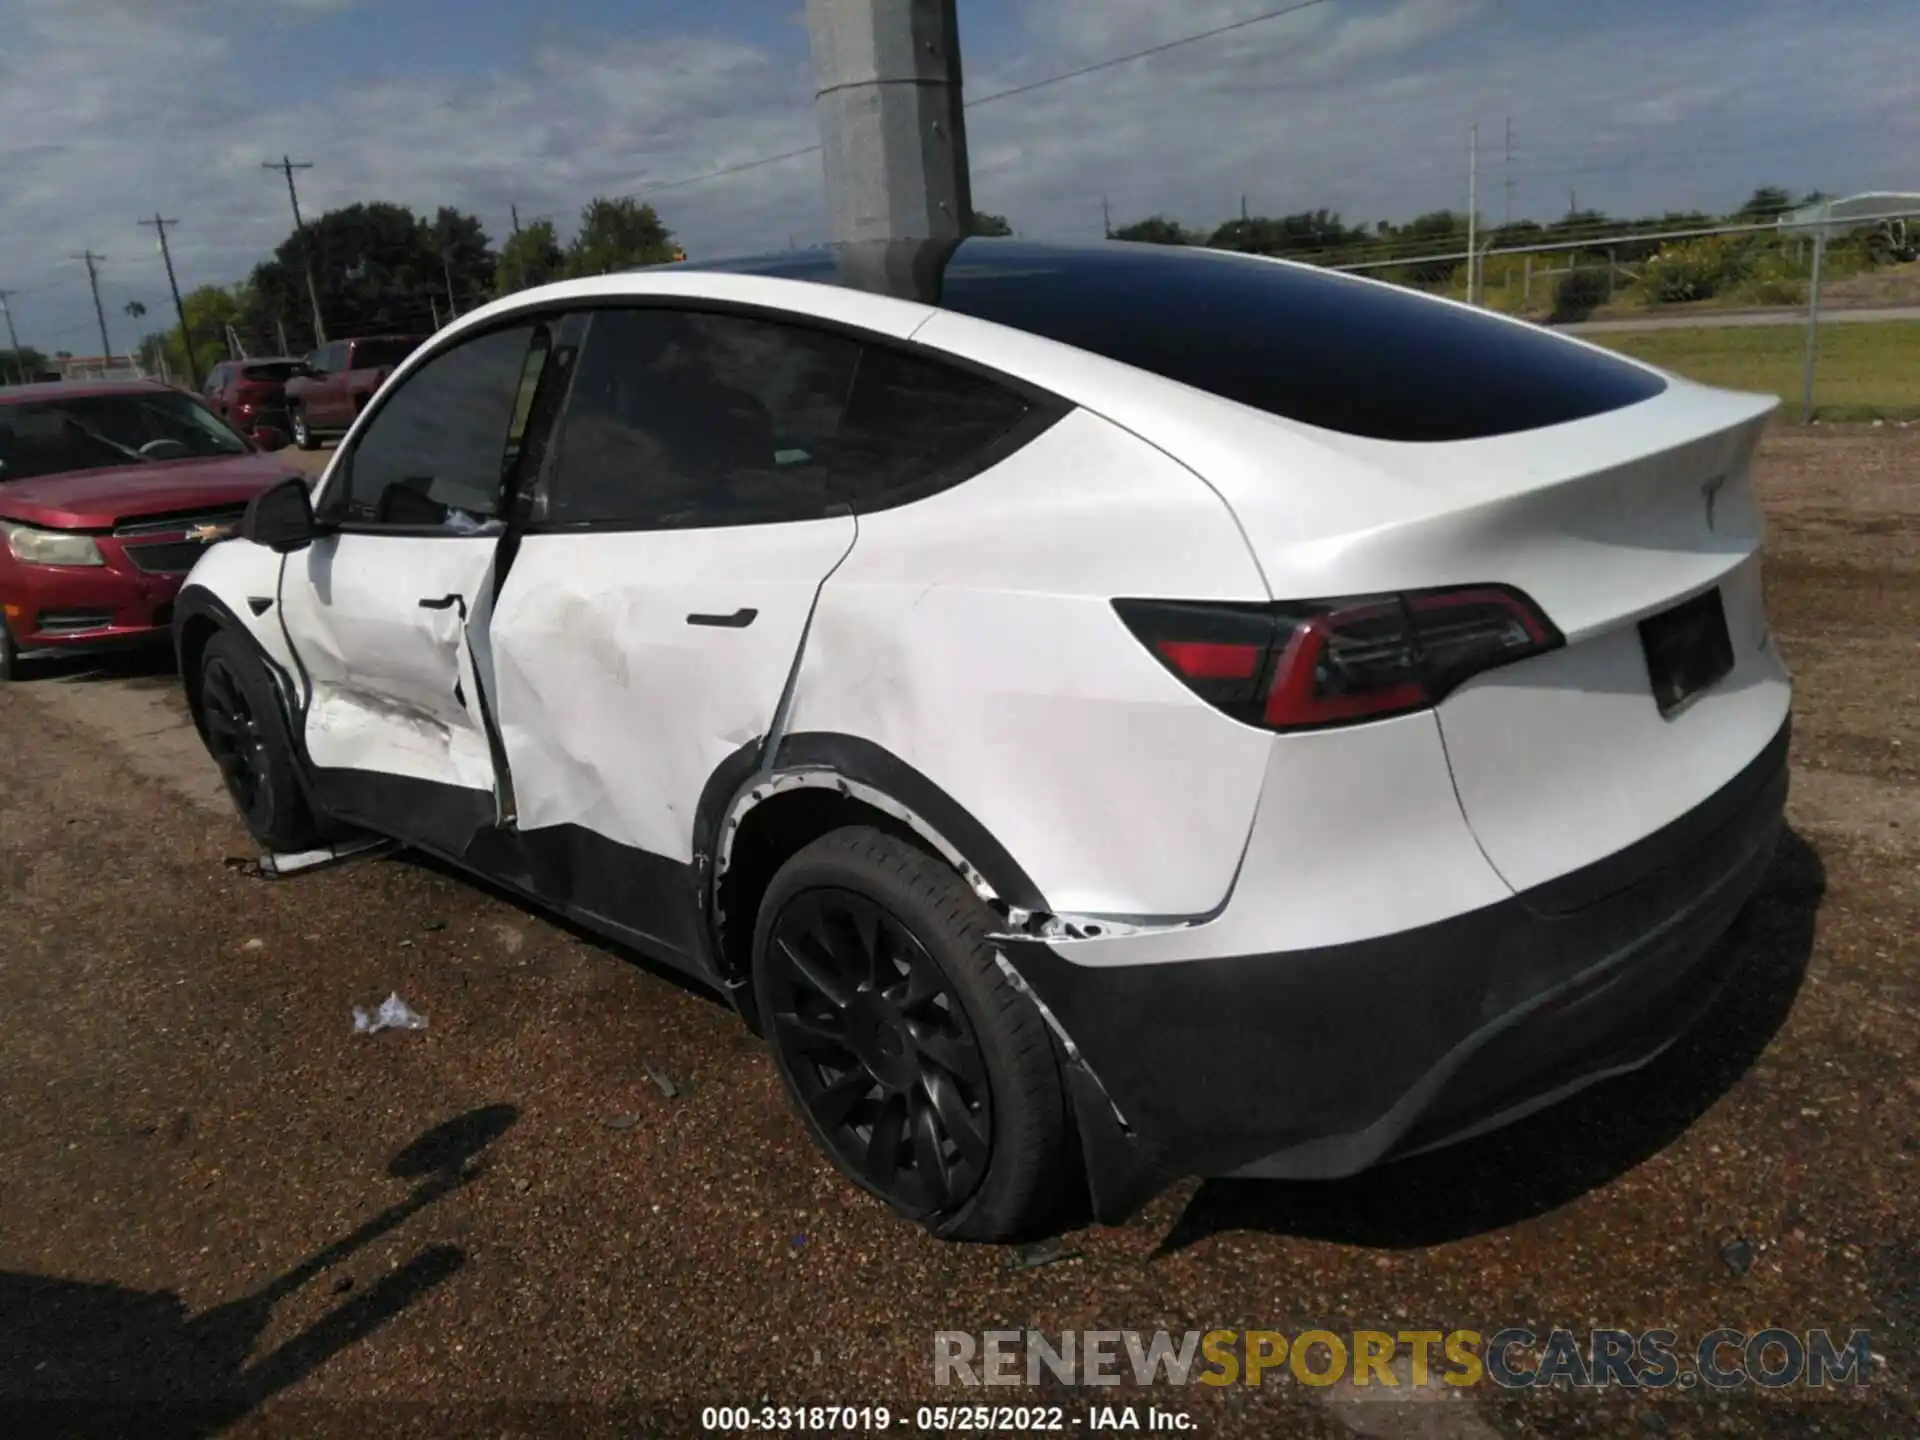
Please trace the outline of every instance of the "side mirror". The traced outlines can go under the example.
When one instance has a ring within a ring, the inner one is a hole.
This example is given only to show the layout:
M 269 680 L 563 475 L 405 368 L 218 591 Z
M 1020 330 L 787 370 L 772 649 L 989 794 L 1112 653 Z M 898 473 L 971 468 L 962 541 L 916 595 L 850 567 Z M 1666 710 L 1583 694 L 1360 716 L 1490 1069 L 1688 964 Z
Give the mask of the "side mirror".
M 249 503 L 240 523 L 239 536 L 283 555 L 309 546 L 319 533 L 307 480 L 294 476 L 258 494 Z
M 251 431 L 251 437 L 259 449 L 266 452 L 273 452 L 286 448 L 290 442 L 286 433 L 273 426 L 260 426 Z

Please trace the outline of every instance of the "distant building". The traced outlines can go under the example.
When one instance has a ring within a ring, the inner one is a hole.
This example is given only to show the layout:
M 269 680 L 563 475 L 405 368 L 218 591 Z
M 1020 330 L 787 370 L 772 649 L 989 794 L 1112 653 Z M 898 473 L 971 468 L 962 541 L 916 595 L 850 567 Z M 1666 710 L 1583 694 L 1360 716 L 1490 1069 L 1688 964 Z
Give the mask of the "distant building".
M 69 356 L 52 359 L 48 368 L 61 380 L 117 380 L 146 378 L 146 371 L 133 356 Z

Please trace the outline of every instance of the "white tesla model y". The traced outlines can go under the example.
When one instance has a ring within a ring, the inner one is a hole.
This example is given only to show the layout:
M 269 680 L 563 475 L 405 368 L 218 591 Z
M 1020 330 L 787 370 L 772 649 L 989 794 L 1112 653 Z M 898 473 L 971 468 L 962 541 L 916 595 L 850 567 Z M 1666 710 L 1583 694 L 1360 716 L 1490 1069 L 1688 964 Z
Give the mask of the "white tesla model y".
M 1707 389 L 1543 329 L 1389 286 L 1274 261 L 1181 248 L 974 239 L 665 267 L 526 290 L 461 318 L 412 354 L 358 419 L 318 484 L 270 491 L 192 573 L 176 609 L 181 664 L 199 726 L 256 838 L 281 850 L 363 830 L 442 856 L 708 983 L 767 1039 L 797 1111 L 845 1175 L 944 1236 L 1005 1239 L 1045 1226 L 1063 1194 L 1114 1220 L 1181 1173 L 1333 1177 L 1496 1125 L 1658 1054 L 1709 1001 L 1741 957 L 1719 940 L 1766 868 L 1784 808 L 1790 685 L 1764 615 L 1752 459 L 1773 400 Z

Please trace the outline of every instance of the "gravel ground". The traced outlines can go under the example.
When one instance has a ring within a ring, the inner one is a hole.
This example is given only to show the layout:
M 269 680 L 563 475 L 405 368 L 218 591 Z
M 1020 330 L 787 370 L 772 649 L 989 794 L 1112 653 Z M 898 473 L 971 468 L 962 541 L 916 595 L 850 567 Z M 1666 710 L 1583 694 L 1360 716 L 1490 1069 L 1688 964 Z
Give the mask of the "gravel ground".
M 1203 1436 L 1887 1435 L 1920 1431 L 1909 1338 L 1920 1324 L 1920 1206 L 1915 1177 L 1916 856 L 1920 846 L 1920 431 L 1816 431 L 1775 435 L 1763 454 L 1773 619 L 1799 681 L 1792 833 L 1739 932 L 1745 978 L 1701 1028 L 1656 1064 L 1495 1136 L 1337 1185 L 1193 1182 L 1163 1196 L 1130 1226 L 1065 1236 L 1066 1259 L 1024 1268 L 1012 1251 L 936 1243 L 841 1182 L 806 1141 L 759 1046 L 723 1008 L 502 897 L 408 857 L 373 858 L 278 883 L 246 874 L 247 840 L 182 734 L 172 679 L 131 668 L 57 674 L 0 694 L 0 1409 L 12 1434 L 694 1434 L 701 1404 L 828 1402 L 893 1407 L 982 1398 L 931 1385 L 932 1332 L 995 1329 L 1673 1329 L 1685 1346 L 1715 1327 L 1868 1330 L 1881 1357 L 1864 1392 L 1473 1392 L 1450 1403 L 1371 1404 L 1291 1381 L 1091 1396 L 1191 1412 Z M 348 1012 L 396 991 L 430 1020 L 425 1031 L 354 1036 Z M 1047 1392 L 1079 1417 L 1091 1394 Z

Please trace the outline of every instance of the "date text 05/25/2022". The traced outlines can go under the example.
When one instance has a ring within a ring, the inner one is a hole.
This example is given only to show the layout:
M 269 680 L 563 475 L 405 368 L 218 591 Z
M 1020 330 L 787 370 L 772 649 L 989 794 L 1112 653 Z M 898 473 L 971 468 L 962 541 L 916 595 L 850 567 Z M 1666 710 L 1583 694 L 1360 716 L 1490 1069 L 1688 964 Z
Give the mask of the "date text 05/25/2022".
M 1103 1404 L 1078 1407 L 1051 1405 L 965 1405 L 919 1406 L 910 1412 L 883 1406 L 819 1405 L 789 1406 L 713 1406 L 702 1409 L 702 1433 L 830 1434 L 896 1432 L 919 1434 L 1065 1432 L 1095 1433 L 1114 1432 L 1182 1433 L 1196 1430 L 1195 1420 L 1188 1412 L 1151 1405 Z

